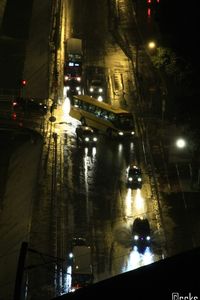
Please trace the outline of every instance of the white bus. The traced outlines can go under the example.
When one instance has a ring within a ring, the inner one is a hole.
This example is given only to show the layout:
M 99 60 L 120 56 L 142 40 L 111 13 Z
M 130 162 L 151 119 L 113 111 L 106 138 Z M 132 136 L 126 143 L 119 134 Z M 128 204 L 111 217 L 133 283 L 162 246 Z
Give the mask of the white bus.
M 89 96 L 85 95 L 73 95 L 70 100 L 71 105 L 69 114 L 72 117 L 80 121 L 84 125 L 90 126 L 105 133 L 110 136 L 127 137 L 125 136 L 132 137 L 135 135 L 134 121 L 132 113 L 129 112 L 120 108 L 116 108 L 109 104 L 102 102 L 100 102 L 93 98 Z

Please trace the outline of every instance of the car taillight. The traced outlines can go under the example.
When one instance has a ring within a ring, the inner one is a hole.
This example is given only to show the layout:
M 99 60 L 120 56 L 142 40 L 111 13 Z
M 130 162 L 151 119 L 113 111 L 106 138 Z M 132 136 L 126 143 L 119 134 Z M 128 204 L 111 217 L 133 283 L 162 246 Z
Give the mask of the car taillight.
M 15 120 L 16 120 L 17 116 L 17 114 L 15 113 L 12 114 L 12 119 Z

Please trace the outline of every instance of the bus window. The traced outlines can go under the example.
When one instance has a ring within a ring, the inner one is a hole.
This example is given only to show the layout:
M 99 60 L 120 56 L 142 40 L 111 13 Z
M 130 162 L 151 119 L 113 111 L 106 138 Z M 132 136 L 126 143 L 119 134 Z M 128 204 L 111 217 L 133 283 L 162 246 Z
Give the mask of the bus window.
M 88 111 L 92 113 L 94 113 L 96 108 L 94 105 L 90 104 L 88 106 Z
M 88 103 L 84 102 L 80 103 L 82 104 L 81 107 L 83 110 L 88 111 L 89 110 L 89 106 Z
M 102 116 L 101 115 L 101 108 L 97 107 L 96 108 L 94 112 L 94 114 L 98 117 Z
M 72 104 L 73 105 L 76 107 L 80 107 L 80 101 L 74 98 L 73 97 Z
M 108 114 L 108 119 L 112 122 L 116 120 L 116 115 L 114 113 L 110 112 Z
M 102 109 L 101 112 L 101 118 L 106 119 L 107 121 L 108 117 L 109 112 L 105 111 L 107 110 Z

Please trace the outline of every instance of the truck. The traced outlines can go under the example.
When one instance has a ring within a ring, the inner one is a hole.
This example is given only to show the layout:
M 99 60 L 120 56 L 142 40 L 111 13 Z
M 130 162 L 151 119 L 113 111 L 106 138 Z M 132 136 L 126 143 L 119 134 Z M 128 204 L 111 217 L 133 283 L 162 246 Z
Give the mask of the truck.
M 77 38 L 68 38 L 65 42 L 65 46 L 64 65 L 64 86 L 68 85 L 71 80 L 80 82 L 81 81 L 82 73 L 82 63 L 83 57 L 82 40 Z
M 75 290 L 79 288 L 87 286 L 93 283 L 93 279 L 92 260 L 91 247 L 85 244 L 81 244 L 83 245 L 76 245 L 74 246 L 72 251 L 73 255 L 72 270 L 72 290 Z

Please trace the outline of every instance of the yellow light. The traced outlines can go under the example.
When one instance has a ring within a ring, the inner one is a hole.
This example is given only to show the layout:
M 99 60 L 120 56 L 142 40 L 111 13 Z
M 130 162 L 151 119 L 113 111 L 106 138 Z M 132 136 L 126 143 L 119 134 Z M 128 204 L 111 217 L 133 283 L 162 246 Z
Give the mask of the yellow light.
M 65 98 L 62 108 L 63 109 L 63 113 L 66 115 L 68 115 L 70 111 L 70 103 L 69 98 Z
M 155 42 L 152 41 L 148 43 L 149 50 L 150 49 L 154 49 L 156 46 Z
M 127 192 L 127 194 L 125 200 L 125 215 L 128 217 L 132 216 L 132 200 L 131 193 L 132 195 L 131 190 L 132 189 L 128 189 Z
M 145 213 L 146 209 L 145 205 L 145 201 L 141 194 L 141 190 L 139 189 L 137 189 L 135 196 L 135 203 L 134 201 L 135 210 L 139 216 L 140 215 L 141 215 Z

